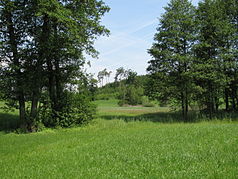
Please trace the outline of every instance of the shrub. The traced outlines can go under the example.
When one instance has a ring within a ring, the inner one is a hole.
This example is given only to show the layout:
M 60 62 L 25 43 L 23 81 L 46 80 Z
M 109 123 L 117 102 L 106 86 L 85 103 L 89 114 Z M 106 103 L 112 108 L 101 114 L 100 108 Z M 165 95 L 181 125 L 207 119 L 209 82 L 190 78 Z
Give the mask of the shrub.
M 143 88 L 134 86 L 135 85 L 130 85 L 132 86 L 129 86 L 123 90 L 121 90 L 121 92 L 119 96 L 120 101 L 119 102 L 121 105 L 126 104 L 131 105 L 135 105 L 142 104 Z
M 121 106 L 125 105 L 126 103 L 126 101 L 124 100 L 119 100 L 118 105 Z
M 61 111 L 59 112 L 53 111 L 49 102 L 45 102 L 40 109 L 38 117 L 38 121 L 42 121 L 43 124 L 48 127 L 58 127 L 56 126 L 65 127 L 70 127 L 81 124 L 86 123 L 93 119 L 94 115 L 96 111 L 96 107 L 93 103 L 92 105 L 91 99 L 88 95 L 81 93 L 79 93 L 65 92 L 65 98 L 61 99 L 64 104 L 65 104 Z
M 150 99 L 146 96 L 143 96 L 142 99 L 142 105 L 145 107 L 155 107 L 155 104 L 149 100 Z
M 99 94 L 96 96 L 96 100 L 109 100 L 109 98 L 108 94 Z

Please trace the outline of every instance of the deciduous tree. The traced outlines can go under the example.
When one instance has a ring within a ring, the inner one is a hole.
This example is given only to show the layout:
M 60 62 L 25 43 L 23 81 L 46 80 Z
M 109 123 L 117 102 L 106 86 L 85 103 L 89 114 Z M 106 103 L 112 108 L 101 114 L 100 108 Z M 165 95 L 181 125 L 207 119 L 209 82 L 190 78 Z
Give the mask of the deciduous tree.
M 165 7 L 165 12 L 160 19 L 160 24 L 158 28 L 157 27 L 157 32 L 154 38 L 155 41 L 151 49 L 149 49 L 149 54 L 154 58 L 149 62 L 149 66 L 147 69 L 153 79 L 152 78 L 152 82 L 158 83 L 159 91 L 159 99 L 175 99 L 179 103 L 181 107 L 184 120 L 187 120 L 188 107 L 191 96 L 193 86 L 192 81 L 192 77 L 190 73 L 192 66 L 193 60 L 192 47 L 195 41 L 196 26 L 195 25 L 195 8 L 190 1 L 186 0 L 171 0 L 167 7 Z

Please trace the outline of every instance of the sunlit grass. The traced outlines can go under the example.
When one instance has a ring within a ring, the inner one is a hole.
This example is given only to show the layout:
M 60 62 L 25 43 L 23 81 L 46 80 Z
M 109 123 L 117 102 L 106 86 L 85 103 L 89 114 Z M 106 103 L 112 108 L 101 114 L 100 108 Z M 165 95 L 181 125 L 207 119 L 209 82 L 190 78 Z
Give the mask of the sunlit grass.
M 206 122 L 192 123 L 167 123 L 156 122 L 152 120 L 131 120 L 140 117 L 155 118 L 156 114 L 158 118 L 164 115 L 157 115 L 164 112 L 162 108 L 155 107 L 151 108 L 133 107 L 126 108 L 116 107 L 116 101 L 103 101 L 97 102 L 99 105 L 98 118 L 93 121 L 88 125 L 83 127 L 57 130 L 47 129 L 42 132 L 30 134 L 0 133 L 0 178 L 91 178 L 122 178 L 217 178 L 238 178 L 238 122 L 224 121 L 218 120 Z
M 127 123 L 123 121 L 116 120 L 108 121 L 98 119 L 88 127 L 63 130 L 50 130 L 35 134 L 20 135 L 10 134 L 0 136 L 0 178 L 123 178 L 225 178 L 238 178 L 238 127 L 237 123 L 210 123 L 188 124 L 163 124 L 147 122 L 135 122 Z
M 111 100 L 103 100 L 95 101 L 95 103 L 98 107 L 98 115 L 100 116 L 109 115 L 113 115 L 117 116 L 122 115 L 134 116 L 151 113 L 162 112 L 169 112 L 171 109 L 167 107 L 157 107 L 159 106 L 153 107 L 134 106 L 130 106 L 120 107 L 118 104 L 118 100 L 114 99 L 109 99 Z
M 149 121 L 167 123 L 172 123 L 195 122 L 199 122 L 211 120 L 210 118 L 209 120 L 209 115 L 202 113 L 198 110 L 190 110 L 188 114 L 188 121 L 184 121 L 183 118 L 181 111 L 172 109 L 173 108 L 167 107 L 161 107 L 157 105 L 158 106 L 152 107 L 135 106 L 119 107 L 118 104 L 118 100 L 114 99 L 109 99 L 111 100 L 103 100 L 97 101 L 94 103 L 98 105 L 97 117 L 109 120 L 116 119 L 121 119 L 127 121 L 127 122 L 132 121 Z M 214 114 L 214 115 L 212 120 L 229 121 L 238 121 L 238 113 L 236 112 L 231 112 L 227 113 L 223 111 L 218 112 L 220 113 Z

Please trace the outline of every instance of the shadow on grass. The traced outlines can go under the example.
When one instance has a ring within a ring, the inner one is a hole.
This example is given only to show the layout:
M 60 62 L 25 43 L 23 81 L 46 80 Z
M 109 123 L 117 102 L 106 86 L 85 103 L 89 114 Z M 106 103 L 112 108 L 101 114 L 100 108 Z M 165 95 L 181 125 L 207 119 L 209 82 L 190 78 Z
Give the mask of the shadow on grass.
M 216 120 L 221 120 L 238 121 L 238 113 L 236 112 L 229 113 L 222 111 L 216 114 L 214 114 L 212 119 L 209 119 L 208 115 L 201 113 L 197 111 L 190 111 L 188 115 L 188 120 L 185 121 L 182 116 L 181 112 L 177 111 L 175 112 L 160 112 L 150 113 L 139 115 L 134 116 L 126 115 L 100 115 L 101 118 L 108 120 L 118 119 L 123 120 L 127 122 L 136 121 L 149 121 L 153 122 L 170 123 L 176 123 L 183 122 L 194 123 L 203 121 Z
M 18 128 L 19 126 L 19 124 L 18 115 L 10 114 L 2 112 L 0 112 L 0 131 L 9 132 L 14 130 Z

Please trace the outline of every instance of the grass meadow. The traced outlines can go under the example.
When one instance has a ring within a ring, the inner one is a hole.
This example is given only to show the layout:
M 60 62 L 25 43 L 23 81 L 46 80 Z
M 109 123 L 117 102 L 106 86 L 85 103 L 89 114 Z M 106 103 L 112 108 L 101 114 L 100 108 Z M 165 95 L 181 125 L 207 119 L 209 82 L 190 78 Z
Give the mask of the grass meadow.
M 154 107 L 149 108 L 141 107 L 118 107 L 116 99 L 107 101 L 97 101 L 98 107 L 97 115 L 96 119 L 86 126 L 68 129 L 47 129 L 42 132 L 29 134 L 18 134 L 1 129 L 0 136 L 0 178 L 92 178 L 157 178 L 234 178 L 238 178 L 238 122 L 230 120 L 216 120 L 207 122 L 203 121 L 184 123 L 176 121 L 176 113 L 171 113 L 168 108 Z M 0 120 L 2 125 L 4 121 L 13 120 L 7 124 L 13 124 L 13 121 L 17 119 L 16 113 L 6 114 L 1 110 Z

